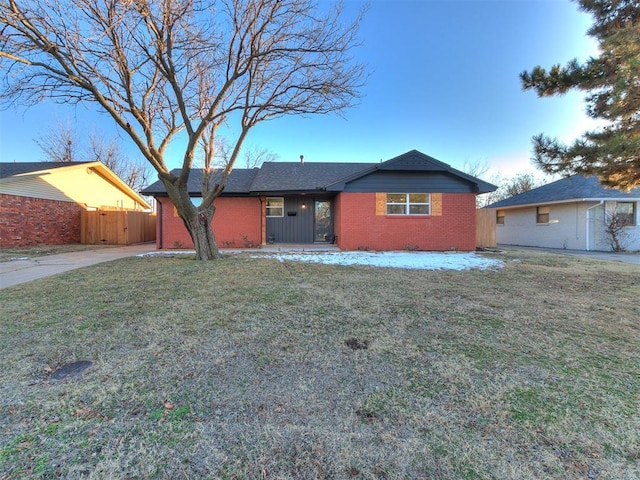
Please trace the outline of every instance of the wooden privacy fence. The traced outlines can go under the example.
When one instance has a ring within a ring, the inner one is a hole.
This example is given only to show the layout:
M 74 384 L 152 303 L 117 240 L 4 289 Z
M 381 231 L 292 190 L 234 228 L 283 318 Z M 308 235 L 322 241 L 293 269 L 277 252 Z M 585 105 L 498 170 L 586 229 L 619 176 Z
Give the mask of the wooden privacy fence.
M 128 245 L 153 241 L 156 237 L 156 217 L 154 213 L 134 211 L 100 209 L 93 211 L 83 211 L 81 217 L 81 244 Z
M 491 209 L 485 208 L 476 210 L 476 247 L 484 248 L 489 247 L 496 247 L 497 243 L 496 238 L 496 209 Z

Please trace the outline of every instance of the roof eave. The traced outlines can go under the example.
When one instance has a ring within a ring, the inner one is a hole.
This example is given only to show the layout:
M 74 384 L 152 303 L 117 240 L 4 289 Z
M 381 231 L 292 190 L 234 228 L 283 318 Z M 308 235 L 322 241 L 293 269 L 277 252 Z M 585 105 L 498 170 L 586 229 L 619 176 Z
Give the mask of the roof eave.
M 538 202 L 534 202 L 514 205 L 494 206 L 496 207 L 488 206 L 488 208 L 507 209 L 552 205 L 557 204 L 575 203 L 596 202 L 605 202 L 609 201 L 618 202 L 636 202 L 640 201 L 640 197 L 599 197 L 592 198 L 577 198 L 561 200 Z

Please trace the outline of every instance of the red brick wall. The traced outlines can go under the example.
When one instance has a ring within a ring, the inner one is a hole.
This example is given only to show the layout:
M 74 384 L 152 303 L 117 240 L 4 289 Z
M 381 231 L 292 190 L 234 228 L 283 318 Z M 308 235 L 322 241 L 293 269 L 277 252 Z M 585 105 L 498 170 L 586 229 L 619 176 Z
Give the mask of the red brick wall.
M 341 193 L 335 203 L 335 224 L 338 246 L 344 250 L 368 249 L 373 250 L 400 250 L 409 249 L 443 251 L 454 249 L 465 251 L 475 251 L 475 194 L 442 194 L 442 216 L 396 216 L 376 215 L 375 193 Z
M 35 198 L 0 194 L 0 247 L 34 246 L 45 244 L 51 245 L 80 243 L 81 215 L 82 207 L 75 203 Z
M 212 223 L 216 242 L 219 248 L 237 248 L 258 247 L 261 243 L 262 230 L 261 215 L 261 206 L 260 199 L 254 197 L 250 198 L 234 197 L 220 197 L 215 200 L 216 211 Z M 160 197 L 156 199 L 162 204 L 161 215 L 157 222 L 157 233 L 156 238 L 157 248 L 169 249 L 174 248 L 193 248 L 193 242 L 183 222 L 177 215 L 170 199 Z

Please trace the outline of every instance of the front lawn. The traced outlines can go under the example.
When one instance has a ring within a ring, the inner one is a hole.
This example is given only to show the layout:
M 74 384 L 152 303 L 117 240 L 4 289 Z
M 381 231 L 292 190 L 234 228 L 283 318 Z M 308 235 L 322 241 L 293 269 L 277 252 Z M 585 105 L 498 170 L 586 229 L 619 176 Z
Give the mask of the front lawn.
M 637 266 L 533 252 L 513 251 L 490 256 L 506 262 L 502 270 L 436 271 L 318 265 L 234 255 L 217 262 L 201 263 L 188 258 L 129 258 L 82 269 L 0 291 L 0 479 L 37 478 L 404 479 L 638 479 L 640 475 L 640 270 Z M 83 359 L 93 364 L 80 375 L 57 379 L 60 367 Z

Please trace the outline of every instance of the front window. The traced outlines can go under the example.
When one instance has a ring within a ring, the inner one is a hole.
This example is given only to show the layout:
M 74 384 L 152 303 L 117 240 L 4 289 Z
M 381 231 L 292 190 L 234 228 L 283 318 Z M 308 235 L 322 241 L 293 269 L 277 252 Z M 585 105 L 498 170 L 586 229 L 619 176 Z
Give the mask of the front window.
M 617 202 L 616 204 L 615 213 L 617 218 L 621 225 L 627 226 L 631 226 L 635 225 L 636 212 L 635 209 L 636 206 L 635 202 Z
M 387 193 L 387 215 L 430 215 L 430 194 L 426 193 Z
M 503 210 L 497 210 L 496 213 L 496 223 L 499 225 L 504 225 L 505 221 L 505 211 Z
M 266 200 L 266 217 L 284 217 L 284 197 L 268 197 Z
M 547 224 L 549 223 L 549 219 L 550 207 L 537 207 L 537 223 L 540 224 Z

